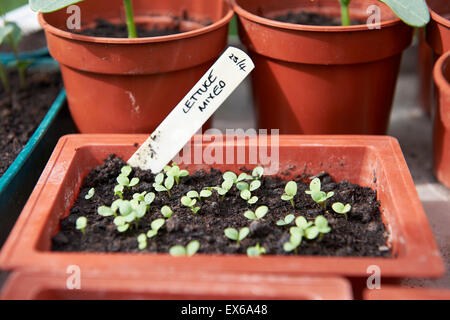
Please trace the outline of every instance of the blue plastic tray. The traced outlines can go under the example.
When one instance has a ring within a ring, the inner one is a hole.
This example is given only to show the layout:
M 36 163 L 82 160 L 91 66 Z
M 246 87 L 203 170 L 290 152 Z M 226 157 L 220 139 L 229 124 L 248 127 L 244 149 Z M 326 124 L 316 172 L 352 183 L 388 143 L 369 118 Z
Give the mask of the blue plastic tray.
M 75 132 L 75 128 L 68 114 L 67 108 L 62 108 L 65 106 L 66 96 L 65 90 L 62 90 L 54 102 L 39 126 L 23 149 L 0 179 L 0 247 L 2 246 L 27 200 L 37 181 L 57 142 L 62 135 Z M 43 61 L 37 61 L 34 67 L 41 68 L 55 67 L 55 62 L 50 59 L 43 59 Z

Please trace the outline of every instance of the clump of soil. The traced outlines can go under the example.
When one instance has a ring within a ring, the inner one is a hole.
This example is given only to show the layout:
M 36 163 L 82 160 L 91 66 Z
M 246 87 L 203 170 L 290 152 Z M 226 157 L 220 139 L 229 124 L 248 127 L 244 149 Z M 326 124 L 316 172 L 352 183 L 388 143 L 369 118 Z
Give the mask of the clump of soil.
M 42 30 L 40 30 L 29 34 L 23 35 L 22 39 L 19 44 L 18 48 L 19 52 L 24 52 L 36 50 L 43 48 L 47 46 L 46 38 L 45 37 L 45 32 Z M 12 52 L 10 46 L 6 44 L 2 44 L 4 45 L 0 45 L 0 52 Z
M 29 72 L 26 79 L 27 85 L 24 90 L 19 90 L 20 86 L 18 77 L 16 72 L 10 72 L 9 79 L 12 90 L 11 94 L 6 93 L 0 83 L 0 177 L 2 176 L 26 144 L 46 114 L 62 87 L 62 83 L 59 71 L 48 71 L 44 72 Z
M 251 194 L 260 197 L 256 205 L 249 205 L 240 197 L 237 189 L 233 187 L 223 199 L 213 190 L 213 195 L 200 203 L 201 208 L 196 215 L 188 208 L 181 204 L 180 199 L 190 190 L 200 191 L 204 188 L 220 185 L 222 181 L 222 172 L 216 170 L 191 172 L 189 176 L 182 178 L 180 184 L 173 187 L 170 198 L 166 192 L 156 193 L 156 198 L 146 216 L 141 219 L 138 229 L 134 227 L 123 233 L 118 232 L 113 222 L 114 217 L 103 217 L 97 214 L 97 208 L 103 205 L 110 206 L 115 198 L 113 189 L 117 183 L 116 179 L 126 162 L 112 155 L 101 165 L 90 172 L 83 182 L 79 195 L 68 216 L 61 221 L 60 232 L 52 239 L 52 251 L 139 252 L 136 236 L 149 230 L 151 221 L 163 217 L 159 210 L 165 205 L 171 206 L 174 213 L 154 238 L 148 240 L 148 248 L 143 252 L 162 252 L 167 253 L 172 246 L 181 244 L 185 245 L 192 240 L 198 240 L 201 245 L 199 253 L 222 254 L 245 254 L 247 248 L 258 243 L 266 249 L 268 254 L 283 255 L 296 253 L 286 253 L 283 249 L 283 245 L 289 238 L 289 227 L 278 227 L 275 222 L 289 214 L 297 216 L 305 216 L 309 221 L 322 214 L 326 217 L 332 230 L 320 240 L 303 240 L 298 249 L 298 255 L 364 256 L 390 257 L 391 253 L 386 244 L 387 233 L 383 224 L 375 191 L 349 183 L 348 181 L 334 182 L 327 173 L 321 173 L 322 191 L 335 191 L 335 196 L 328 201 L 326 214 L 305 192 L 309 187 L 309 180 L 304 177 L 297 176 L 298 189 L 294 210 L 289 201 L 282 201 L 281 196 L 287 181 L 277 177 L 262 176 L 262 186 Z M 125 192 L 124 199 L 131 199 L 134 192 L 153 191 L 154 176 L 150 171 L 134 170 L 130 177 L 137 177 L 141 180 L 138 185 Z M 251 232 L 239 245 L 225 237 L 224 230 L 229 227 L 240 228 L 249 226 Z M 243 212 L 264 204 L 270 209 L 266 216 L 258 221 L 251 221 L 244 217 Z M 338 201 L 351 204 L 352 208 L 347 221 L 343 215 L 332 213 L 331 204 Z M 88 224 L 85 235 L 75 229 L 75 222 L 79 216 L 87 216 Z M 90 188 L 95 188 L 95 195 L 89 201 L 84 198 Z
M 323 15 L 317 13 L 304 11 L 298 12 L 289 11 L 288 13 L 268 18 L 276 21 L 295 24 L 303 25 L 324 26 L 342 26 L 341 17 L 336 17 Z M 360 25 L 366 23 L 362 20 L 351 20 L 351 25 Z

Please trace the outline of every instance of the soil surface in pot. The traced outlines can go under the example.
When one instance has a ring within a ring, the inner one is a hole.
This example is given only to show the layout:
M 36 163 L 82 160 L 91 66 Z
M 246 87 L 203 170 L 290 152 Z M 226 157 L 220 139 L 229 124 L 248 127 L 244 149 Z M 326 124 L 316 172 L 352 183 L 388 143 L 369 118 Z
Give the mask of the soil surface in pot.
M 335 195 L 328 201 L 326 214 L 305 192 L 309 187 L 309 179 L 305 176 L 297 176 L 298 189 L 294 210 L 289 201 L 281 201 L 287 181 L 279 177 L 262 176 L 260 188 L 251 193 L 260 198 L 255 205 L 250 205 L 239 196 L 239 192 L 234 186 L 225 196 L 223 200 L 214 190 L 212 196 L 196 203 L 202 207 L 196 214 L 181 204 L 180 200 L 188 191 L 195 190 L 199 192 L 202 188 L 222 185 L 222 172 L 216 170 L 191 172 L 189 176 L 181 178 L 180 184 L 173 187 L 169 198 L 167 192 L 155 192 L 153 187 L 154 175 L 149 171 L 134 170 L 129 177 L 137 177 L 141 180 L 132 190 L 124 192 L 124 199 L 131 200 L 133 193 L 154 191 L 157 196 L 147 213 L 140 221 L 138 229 L 133 227 L 123 233 L 118 232 L 113 222 L 114 217 L 103 217 L 96 213 L 98 208 L 103 205 L 110 206 L 115 198 L 113 189 L 117 184 L 116 180 L 126 162 L 111 155 L 103 164 L 92 170 L 84 180 L 78 197 L 70 211 L 69 215 L 61 220 L 59 233 L 52 238 L 52 251 L 129 252 L 139 252 L 137 240 L 137 236 L 150 230 L 150 222 L 163 216 L 159 211 L 164 204 L 170 206 L 174 212 L 172 216 L 158 232 L 157 236 L 148 240 L 148 248 L 143 251 L 167 253 L 172 246 L 181 244 L 185 245 L 192 240 L 198 240 L 201 245 L 198 253 L 223 254 L 245 254 L 247 248 L 258 243 L 266 249 L 268 254 L 282 255 L 295 253 L 286 253 L 283 249 L 283 244 L 289 240 L 289 227 L 276 226 L 276 221 L 288 215 L 303 216 L 312 221 L 319 215 L 323 214 L 327 219 L 332 232 L 323 235 L 321 240 L 303 240 L 296 252 L 301 255 L 362 256 L 390 257 L 392 252 L 386 247 L 387 233 L 383 224 L 375 191 L 344 181 L 335 183 L 327 173 L 319 174 L 323 191 L 334 191 Z M 239 229 L 248 226 L 251 233 L 238 245 L 224 236 L 224 229 L 231 227 Z M 254 210 L 261 205 L 269 206 L 269 212 L 261 219 L 257 221 L 248 220 L 243 214 L 248 209 Z M 332 213 L 331 204 L 338 201 L 351 204 L 352 208 L 347 221 L 343 215 Z M 84 235 L 74 227 L 79 216 L 85 216 L 88 222 Z M 95 195 L 87 201 L 85 196 L 91 188 L 95 188 Z
M 341 26 L 341 17 L 333 17 L 315 13 L 311 12 L 302 11 L 297 13 L 290 10 L 287 14 L 280 15 L 272 17 L 267 17 L 270 19 L 281 22 L 303 25 L 328 26 Z M 351 25 L 358 25 L 366 23 L 364 20 L 351 20 Z
M 10 73 L 9 79 L 12 90 L 12 94 L 6 94 L 3 87 L 0 88 L 0 177 L 2 176 L 28 141 L 44 117 L 62 88 L 62 83 L 59 71 L 34 72 L 28 72 L 26 79 L 27 87 L 23 90 L 19 90 L 19 80 L 16 72 Z
M 47 46 L 46 38 L 45 37 L 45 33 L 43 30 L 39 30 L 39 31 L 24 35 L 23 36 L 18 48 L 19 52 L 24 52 L 36 50 L 43 48 Z M 4 45 L 0 45 L 0 52 L 11 52 L 11 47 L 6 44 L 2 44 Z
M 96 37 L 119 38 L 128 38 L 128 30 L 126 24 L 114 24 L 108 21 L 101 19 L 97 19 L 95 27 L 85 29 L 77 33 L 83 35 Z M 187 21 L 192 22 L 185 17 L 184 19 L 178 18 L 173 19 L 174 24 L 164 27 L 155 26 L 151 29 L 146 28 L 136 23 L 136 31 L 139 38 L 148 37 L 166 36 L 181 33 L 186 31 L 182 29 L 182 22 Z M 211 23 L 209 22 L 205 24 L 201 23 L 195 23 L 201 26 L 205 26 Z

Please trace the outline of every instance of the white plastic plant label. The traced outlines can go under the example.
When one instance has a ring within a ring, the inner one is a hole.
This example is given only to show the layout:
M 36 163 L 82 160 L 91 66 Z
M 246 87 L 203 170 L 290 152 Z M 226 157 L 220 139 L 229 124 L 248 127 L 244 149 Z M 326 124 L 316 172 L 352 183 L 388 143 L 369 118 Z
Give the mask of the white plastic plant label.
M 128 164 L 134 167 L 138 167 L 144 170 L 150 170 L 154 173 L 158 173 L 171 161 L 192 137 L 203 125 L 250 73 L 254 68 L 254 64 L 248 55 L 241 50 L 230 46 L 185 97 L 172 111 L 137 151 L 128 161 Z

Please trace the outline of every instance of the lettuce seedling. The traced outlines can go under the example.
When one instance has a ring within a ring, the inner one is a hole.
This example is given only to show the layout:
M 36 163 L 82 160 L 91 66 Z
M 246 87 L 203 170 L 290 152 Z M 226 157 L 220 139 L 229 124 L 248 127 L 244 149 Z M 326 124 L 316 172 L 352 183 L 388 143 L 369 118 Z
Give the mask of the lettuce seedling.
M 91 199 L 94 195 L 95 193 L 95 189 L 93 188 L 91 188 L 85 196 L 86 201 L 87 200 Z
M 245 217 L 250 220 L 258 220 L 262 218 L 268 213 L 269 209 L 267 206 L 260 206 L 254 212 L 250 210 L 246 211 L 244 214 Z
M 315 220 L 314 224 L 315 225 L 310 227 L 305 230 L 305 237 L 310 240 L 317 238 L 317 236 L 319 236 L 319 240 L 321 240 L 324 234 L 328 233 L 332 230 L 331 229 L 328 225 L 328 223 L 327 219 L 323 216 L 317 216 Z
M 295 208 L 294 203 L 294 198 L 297 193 L 297 183 L 294 181 L 290 181 L 286 184 L 285 188 L 285 192 L 281 197 L 282 200 L 286 201 L 290 201 L 293 208 Z
M 165 224 L 165 219 L 160 218 L 153 221 L 152 220 L 151 227 L 151 231 L 150 229 L 147 233 L 147 237 L 150 238 L 155 237 L 158 233 L 159 229 Z
M 237 182 L 236 186 L 239 191 L 240 189 L 240 195 L 242 199 L 246 200 L 249 204 L 253 204 L 257 202 L 258 201 L 258 197 L 257 196 L 253 196 L 252 197 L 251 192 L 256 190 L 261 186 L 261 182 L 259 180 L 255 180 L 248 184 L 249 183 L 243 181 Z
M 187 196 L 183 196 L 181 199 L 181 203 L 185 206 L 190 208 L 193 213 L 196 214 L 200 208 L 199 206 L 195 207 L 195 205 L 197 201 L 196 199 L 191 199 L 191 198 Z
M 173 213 L 172 209 L 168 206 L 166 205 L 162 207 L 160 211 L 161 211 L 162 215 L 167 219 L 170 219 Z
M 246 238 L 250 231 L 251 230 L 247 227 L 243 227 L 245 228 L 241 228 L 238 232 L 238 230 L 234 228 L 228 228 L 224 230 L 224 233 L 226 237 L 232 240 L 234 240 L 237 242 L 238 246 L 242 240 Z
M 340 202 L 337 202 L 332 205 L 332 209 L 337 213 L 339 214 L 343 214 L 344 215 L 346 220 L 348 219 L 347 213 L 350 212 L 351 208 L 351 205 L 349 204 L 344 205 L 344 204 Z
M 257 167 L 253 169 L 252 174 L 252 178 L 256 180 L 256 179 L 260 179 L 262 176 L 264 172 L 264 171 L 263 167 Z
M 170 255 L 175 256 L 193 256 L 199 250 L 200 246 L 200 245 L 199 241 L 195 240 L 193 240 L 188 243 L 186 247 L 182 246 L 183 245 L 178 245 L 171 247 L 169 251 Z
M 84 236 L 85 234 L 85 229 L 87 225 L 87 218 L 85 217 L 79 217 L 76 221 L 76 229 L 81 231 Z
M 293 214 L 289 214 L 283 219 L 278 220 L 276 223 L 277 226 L 286 226 L 290 224 L 294 221 L 295 217 Z
M 141 203 L 135 199 L 130 201 L 124 200 L 120 200 L 117 204 L 120 214 L 120 216 L 116 216 L 113 222 L 117 227 L 118 232 L 124 232 L 129 229 L 131 223 L 135 223 L 137 229 L 139 224 L 139 220 L 145 215 L 147 211 L 147 207 L 145 203 Z M 114 211 L 112 207 L 111 210 Z
M 97 209 L 97 213 L 101 216 L 105 217 L 114 216 L 116 217 L 117 215 L 116 210 L 115 212 L 112 208 L 105 206 L 101 206 Z
M 296 217 L 295 222 L 296 226 L 290 228 L 290 238 L 288 242 L 284 243 L 283 248 L 286 252 L 289 252 L 294 250 L 296 251 L 298 246 L 302 243 L 302 239 L 305 235 L 306 231 L 307 230 L 312 227 L 312 222 L 308 222 L 304 217 Z
M 223 200 L 225 196 L 233 186 L 233 181 L 228 179 L 229 180 L 224 180 L 221 185 L 221 187 L 213 187 L 213 189 L 217 191 L 220 196 L 221 194 Z
M 179 166 L 175 163 L 174 164 L 173 162 L 172 167 L 168 166 L 165 167 L 164 170 L 167 176 L 172 176 L 174 179 L 177 185 L 179 184 L 181 178 L 189 175 L 189 172 L 186 170 L 180 170 Z
M 425 0 L 378 0 L 384 3 L 391 8 L 394 13 L 404 22 L 409 25 L 413 27 L 422 27 L 426 25 L 430 20 L 430 16 L 427 5 Z M 348 26 L 351 24 L 350 15 L 350 10 L 349 8 L 351 0 L 339 0 L 341 7 L 341 18 L 342 26 Z
M 250 257 L 258 257 L 261 255 L 266 253 L 266 249 L 265 248 L 260 246 L 258 242 L 255 246 L 247 248 L 247 255 Z
M 319 178 L 314 178 L 310 183 L 310 190 L 306 190 L 305 193 L 311 195 L 311 198 L 318 204 L 322 206 L 324 210 L 326 210 L 326 206 L 327 200 L 333 196 L 334 196 L 334 192 L 330 192 L 326 193 L 322 191 L 321 190 L 321 182 Z
M 154 181 L 153 186 L 157 192 L 167 192 L 169 197 L 171 196 L 170 191 L 174 185 L 174 181 L 175 181 L 173 176 L 167 176 L 165 180 L 164 179 L 164 175 L 163 173 L 159 173 L 155 178 L 155 183 Z M 164 181 L 164 185 L 162 185 L 163 183 Z
M 210 197 L 212 194 L 211 190 L 209 190 L 206 188 L 200 192 L 200 194 L 196 191 L 195 190 L 189 191 L 186 196 L 192 199 L 193 198 L 197 198 L 201 203 L 203 197 L 204 199 Z
M 147 248 L 147 236 L 143 233 L 137 237 L 138 246 L 139 250 L 143 250 Z

